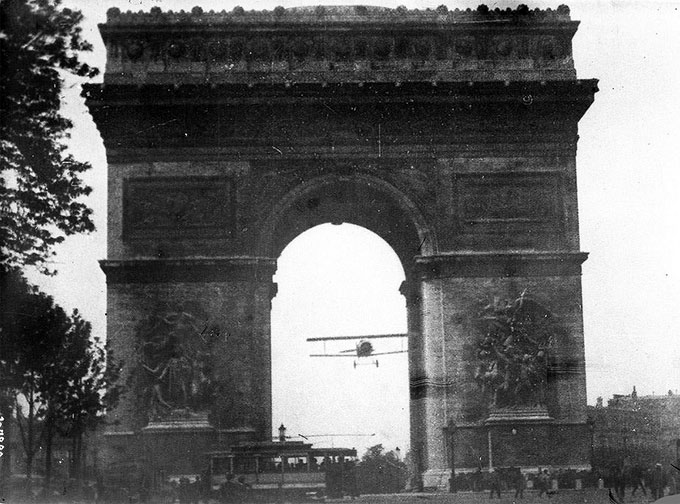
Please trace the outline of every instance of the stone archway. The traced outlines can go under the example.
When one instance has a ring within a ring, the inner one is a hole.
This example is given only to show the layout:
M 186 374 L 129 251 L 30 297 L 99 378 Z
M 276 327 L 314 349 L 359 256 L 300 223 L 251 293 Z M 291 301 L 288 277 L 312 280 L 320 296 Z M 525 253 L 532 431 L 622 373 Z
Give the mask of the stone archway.
M 329 174 L 306 180 L 290 191 L 277 202 L 261 227 L 261 239 L 257 254 L 264 257 L 277 257 L 290 240 L 305 230 L 322 223 L 352 223 L 369 229 L 385 240 L 397 253 L 406 271 L 413 269 L 415 255 L 430 255 L 436 251 L 436 237 L 415 204 L 402 192 L 386 181 L 374 175 L 362 173 L 358 170 L 350 174 Z
M 415 204 L 404 194 L 387 181 L 378 177 L 375 173 L 364 172 L 355 165 L 350 171 L 342 170 L 308 179 L 292 189 L 277 201 L 261 227 L 261 240 L 258 249 L 260 256 L 278 257 L 287 244 L 305 231 L 323 223 L 350 223 L 368 229 L 387 242 L 397 255 L 403 267 L 406 279 L 399 290 L 406 300 L 409 361 L 409 382 L 416 383 L 422 372 L 421 316 L 423 309 L 417 285 L 415 256 L 431 255 L 436 252 L 436 236 Z M 411 401 L 410 413 L 411 423 L 420 416 L 419 405 Z M 411 428 L 411 441 L 423 444 L 421 429 Z
M 444 486 L 452 468 L 503 465 L 584 467 L 588 461 L 580 273 L 586 255 L 579 250 L 575 159 L 579 120 L 593 101 L 597 81 L 576 79 L 570 44 L 578 25 L 564 5 L 555 10 L 469 11 L 386 9 L 355 6 L 226 13 L 165 13 L 158 9 L 133 15 L 112 8 L 100 29 L 109 53 L 103 85 L 86 86 L 87 103 L 105 142 L 109 166 L 109 226 L 107 259 L 108 333 L 131 387 L 111 418 L 119 421 L 106 436 L 109 460 L 144 459 L 150 471 L 196 472 L 207 450 L 271 436 L 270 313 L 276 258 L 288 241 L 305 229 L 322 222 L 353 222 L 374 231 L 392 246 L 406 270 L 412 446 L 425 487 Z M 514 408 L 496 411 L 482 399 L 472 371 L 480 305 L 517 299 L 524 291 L 542 302 L 564 328 L 550 350 L 545 403 L 538 411 Z M 140 329 L 179 310 L 210 348 L 189 346 L 190 334 L 183 330 L 170 342 L 141 336 Z M 182 379 L 181 404 L 210 405 L 197 412 L 166 400 L 161 381 L 170 371 Z M 142 345 L 163 347 L 162 357 L 141 361 Z M 210 392 L 212 401 L 187 394 L 193 387 Z M 211 358 L 186 359 L 187 347 Z

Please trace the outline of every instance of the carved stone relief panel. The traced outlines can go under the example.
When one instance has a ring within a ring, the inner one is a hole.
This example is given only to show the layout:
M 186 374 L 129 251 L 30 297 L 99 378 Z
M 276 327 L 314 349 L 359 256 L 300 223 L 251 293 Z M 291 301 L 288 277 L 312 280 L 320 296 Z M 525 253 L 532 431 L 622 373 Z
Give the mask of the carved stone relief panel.
M 173 236 L 180 238 L 220 238 L 231 233 L 234 223 L 234 196 L 233 179 L 226 177 L 151 177 L 125 180 L 124 186 L 124 212 L 123 233 L 124 239 L 138 239 Z
M 556 173 L 499 173 L 465 174 L 459 173 L 454 175 L 454 194 L 456 198 L 459 230 L 465 234 L 487 233 L 492 234 L 504 234 L 510 229 L 521 229 L 527 232 L 561 232 L 563 216 L 560 180 L 560 175 Z

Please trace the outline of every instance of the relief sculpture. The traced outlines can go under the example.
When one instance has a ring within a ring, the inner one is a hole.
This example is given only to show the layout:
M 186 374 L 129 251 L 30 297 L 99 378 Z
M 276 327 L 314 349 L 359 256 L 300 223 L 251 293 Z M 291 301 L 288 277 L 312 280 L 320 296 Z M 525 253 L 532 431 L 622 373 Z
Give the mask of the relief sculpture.
M 497 298 L 481 310 L 478 320 L 482 335 L 477 345 L 477 364 L 474 377 L 489 399 L 492 408 L 523 407 L 544 406 L 549 359 L 559 328 L 550 312 L 535 301 L 528 299 L 524 293 L 514 301 L 501 301 Z
M 193 306 L 176 306 L 150 315 L 140 326 L 139 335 L 140 396 L 148 411 L 150 420 L 161 419 L 170 415 L 206 412 L 212 403 L 215 388 L 212 358 L 212 335 L 218 333 L 213 329 L 206 331 L 206 316 Z

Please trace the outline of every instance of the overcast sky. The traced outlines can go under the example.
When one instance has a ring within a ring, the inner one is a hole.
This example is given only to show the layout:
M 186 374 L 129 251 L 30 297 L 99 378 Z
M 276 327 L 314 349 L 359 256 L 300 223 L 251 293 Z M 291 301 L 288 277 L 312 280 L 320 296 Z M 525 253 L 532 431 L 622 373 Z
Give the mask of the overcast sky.
M 601 79 L 594 103 L 580 122 L 577 161 L 582 250 L 591 253 L 583 268 L 583 296 L 589 404 L 615 393 L 629 393 L 634 384 L 641 395 L 680 389 L 680 268 L 678 226 L 680 211 L 680 57 L 680 14 L 677 1 L 590 1 L 569 3 L 572 19 L 582 21 L 573 43 L 577 77 Z M 381 442 L 389 449 L 408 447 L 408 384 L 406 356 L 400 355 L 380 357 L 380 367 L 351 367 L 352 359 L 311 359 L 307 353 L 321 349 L 304 343 L 304 338 L 322 335 L 380 333 L 405 331 L 405 307 L 397 289 L 404 275 L 396 256 L 379 237 L 359 227 L 327 225 L 304 233 L 287 247 L 279 261 L 279 293 L 273 303 L 274 427 L 284 421 L 291 434 L 376 434 L 372 437 L 318 438 L 317 443 L 364 447 Z M 101 139 L 79 95 L 78 85 L 67 89 L 66 114 L 77 123 L 70 146 L 75 156 L 94 165 L 86 180 L 95 188 L 88 202 L 95 211 L 97 231 L 90 235 L 69 238 L 59 249 L 56 265 L 60 272 L 54 279 L 31 273 L 30 277 L 67 309 L 78 308 L 102 336 L 105 331 L 105 279 L 96 262 L 106 255 L 106 159 Z M 338 3 L 433 8 L 444 2 L 450 9 L 475 7 L 482 2 L 402 1 L 346 2 L 273 1 L 262 2 L 149 0 L 64 0 L 65 5 L 78 7 L 85 13 L 85 36 L 96 46 L 89 58 L 104 70 L 104 49 L 95 24 L 104 21 L 106 9 L 114 5 L 123 10 L 148 10 L 154 6 L 177 10 L 200 5 L 205 9 L 230 10 L 236 5 L 257 9 Z M 556 8 L 561 2 L 527 2 L 530 8 Z M 486 2 L 491 8 L 517 5 L 524 2 Z

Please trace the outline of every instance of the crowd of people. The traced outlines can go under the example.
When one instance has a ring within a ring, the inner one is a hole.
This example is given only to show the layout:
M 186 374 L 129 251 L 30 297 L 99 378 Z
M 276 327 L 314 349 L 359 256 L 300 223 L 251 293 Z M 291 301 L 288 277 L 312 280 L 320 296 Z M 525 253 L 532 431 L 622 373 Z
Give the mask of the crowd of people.
M 618 498 L 623 500 L 629 487 L 633 496 L 639 491 L 653 499 L 659 499 L 666 494 L 674 495 L 680 492 L 680 471 L 672 467 L 670 471 L 664 469 L 661 463 L 657 463 L 652 467 L 648 467 L 638 464 L 631 464 L 627 459 L 622 464 L 618 465 L 613 464 L 604 470 L 602 476 L 607 486 L 613 488 Z
M 601 470 L 581 471 L 570 469 L 552 470 L 548 468 L 541 468 L 536 472 L 526 473 L 515 467 L 502 467 L 487 471 L 477 470 L 476 472 L 457 474 L 451 483 L 456 491 L 488 491 L 490 499 L 498 498 L 510 491 L 516 500 L 523 498 L 526 489 L 531 488 L 541 497 L 549 498 L 561 489 L 596 488 L 610 488 L 616 497 L 623 500 L 627 492 L 634 496 L 639 493 L 655 500 L 667 495 L 673 495 L 680 492 L 680 472 L 671 467 L 665 471 L 661 463 L 650 466 L 623 464 L 614 464 Z

